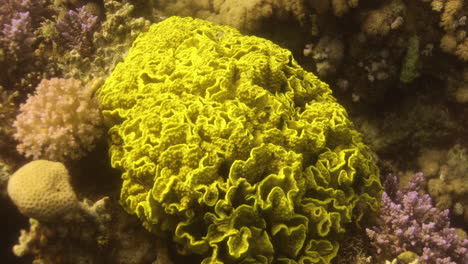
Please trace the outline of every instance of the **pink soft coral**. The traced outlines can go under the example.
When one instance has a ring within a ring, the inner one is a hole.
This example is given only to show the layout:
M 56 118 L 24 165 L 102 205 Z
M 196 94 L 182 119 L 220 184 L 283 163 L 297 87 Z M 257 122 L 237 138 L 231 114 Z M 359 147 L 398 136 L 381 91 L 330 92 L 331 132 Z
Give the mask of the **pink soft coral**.
M 102 134 L 102 130 L 101 126 L 102 120 L 97 100 L 92 96 L 93 88 L 83 86 L 79 80 L 73 79 L 67 79 L 53 78 L 49 80 L 43 79 L 38 86 L 34 95 L 30 95 L 26 102 L 20 106 L 20 113 L 13 124 L 16 129 L 14 136 L 19 142 L 16 150 L 28 157 L 32 157 L 35 159 L 45 159 L 57 161 L 62 161 L 70 159 L 78 159 L 84 156 L 87 152 L 92 150 L 96 141 Z

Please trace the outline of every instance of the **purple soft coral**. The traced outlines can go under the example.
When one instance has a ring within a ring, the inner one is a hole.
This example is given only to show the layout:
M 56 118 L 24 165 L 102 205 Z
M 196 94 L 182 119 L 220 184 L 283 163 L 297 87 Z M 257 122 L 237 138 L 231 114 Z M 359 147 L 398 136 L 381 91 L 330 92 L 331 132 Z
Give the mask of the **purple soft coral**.
M 93 46 L 92 38 L 94 33 L 97 29 L 99 25 L 98 22 L 98 17 L 93 15 L 86 10 L 86 6 L 84 6 L 75 10 L 70 10 L 64 15 L 63 19 L 58 21 L 57 28 L 66 46 L 72 49 L 76 49 L 82 55 L 88 55 L 92 52 Z
M 371 229 L 367 229 L 367 233 L 380 255 L 383 251 L 389 257 L 393 257 L 405 251 L 412 251 L 420 255 L 419 262 L 423 264 L 427 263 L 446 264 L 468 263 L 468 239 L 461 240 L 455 233 L 455 228 L 450 228 L 449 211 L 447 210 L 441 211 L 435 208 L 429 195 L 420 193 L 421 184 L 424 180 L 423 173 L 417 173 L 412 177 L 411 181 L 403 191 L 397 190 L 382 193 L 381 214 L 378 220 L 378 225 Z M 390 189 L 395 188 L 397 180 L 395 176 L 389 175 L 386 185 Z

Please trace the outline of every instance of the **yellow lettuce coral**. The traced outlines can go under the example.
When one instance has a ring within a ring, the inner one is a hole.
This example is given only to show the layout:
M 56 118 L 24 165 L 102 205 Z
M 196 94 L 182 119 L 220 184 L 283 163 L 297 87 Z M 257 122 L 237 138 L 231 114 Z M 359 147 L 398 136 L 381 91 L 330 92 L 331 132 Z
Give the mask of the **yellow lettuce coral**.
M 381 188 L 377 168 L 344 110 L 332 96 L 328 86 L 311 73 L 304 71 L 292 57 L 290 52 L 265 39 L 241 35 L 237 30 L 198 19 L 172 17 L 155 25 L 137 38 L 125 60 L 119 64 L 97 93 L 102 104 L 105 121 L 109 128 L 110 151 L 112 166 L 122 171 L 123 184 L 121 194 L 121 203 L 127 211 L 138 216 L 146 228 L 156 233 L 168 232 L 179 245 L 182 253 L 195 253 L 204 256 L 204 263 L 329 263 L 338 251 L 338 238 L 350 224 L 359 221 L 366 209 L 377 210 Z

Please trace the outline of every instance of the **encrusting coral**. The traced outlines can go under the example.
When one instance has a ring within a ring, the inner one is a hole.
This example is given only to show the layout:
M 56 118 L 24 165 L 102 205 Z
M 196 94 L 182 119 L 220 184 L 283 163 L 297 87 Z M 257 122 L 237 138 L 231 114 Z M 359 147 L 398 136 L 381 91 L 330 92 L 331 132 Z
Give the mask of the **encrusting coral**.
M 34 92 L 20 108 L 20 112 L 13 124 L 16 130 L 14 136 L 19 142 L 17 150 L 26 156 L 36 159 L 45 159 L 57 161 L 64 161 L 70 159 L 79 159 L 94 148 L 96 141 L 102 134 L 102 121 L 98 101 L 93 97 L 94 87 L 83 85 L 79 80 L 71 79 L 52 78 L 51 80 L 43 79 Z
M 377 209 L 381 188 L 378 170 L 360 136 L 348 119 L 346 111 L 334 99 L 328 86 L 311 73 L 304 71 L 292 57 L 290 52 L 265 39 L 243 36 L 235 29 L 192 18 L 171 17 L 155 25 L 137 38 L 124 61 L 118 65 L 97 93 L 102 106 L 105 123 L 109 128 L 108 134 L 112 167 L 122 170 L 121 204 L 128 212 L 137 215 L 147 229 L 160 234 L 167 233 L 178 244 L 181 253 L 194 253 L 203 256 L 203 263 L 271 263 L 276 261 L 292 263 L 299 262 L 328 263 L 336 256 L 339 245 L 338 239 L 352 223 L 359 223 L 365 213 Z

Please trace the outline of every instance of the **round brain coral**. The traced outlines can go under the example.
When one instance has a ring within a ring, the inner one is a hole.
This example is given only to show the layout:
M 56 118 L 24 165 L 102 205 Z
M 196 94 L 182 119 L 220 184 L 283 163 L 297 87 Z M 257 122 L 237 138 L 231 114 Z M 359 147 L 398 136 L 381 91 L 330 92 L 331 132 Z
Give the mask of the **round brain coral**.
M 85 86 L 77 79 L 67 79 L 53 78 L 49 80 L 43 79 L 37 87 L 34 95 L 30 96 L 25 103 L 20 106 L 20 113 L 13 124 L 16 129 L 14 136 L 19 142 L 17 150 L 26 156 L 36 159 L 45 159 L 57 161 L 64 161 L 68 159 L 79 159 L 94 148 L 95 141 L 102 135 L 102 118 L 97 99 L 92 97 L 93 88 Z
M 127 211 L 138 216 L 146 228 L 156 233 L 165 232 L 170 233 L 182 253 L 193 253 L 201 255 L 204 263 L 328 263 L 337 253 L 339 245 L 338 240 L 350 225 L 359 221 L 365 212 L 377 210 L 381 189 L 378 170 L 360 136 L 347 117 L 346 111 L 334 99 L 328 86 L 311 73 L 304 71 L 293 58 L 290 52 L 265 39 L 241 35 L 237 30 L 198 19 L 171 17 L 151 28 L 137 38 L 124 61 L 118 65 L 97 93 L 102 105 L 105 122 L 109 127 L 110 152 L 112 166 L 122 171 L 121 203 Z
M 68 171 L 62 163 L 43 160 L 37 160 L 26 164 L 15 172 L 9 179 L 7 190 L 8 194 L 21 213 L 27 216 L 44 222 L 53 221 L 63 221 L 60 218 L 78 209 L 79 203 L 75 194 L 69 182 L 70 178 Z

